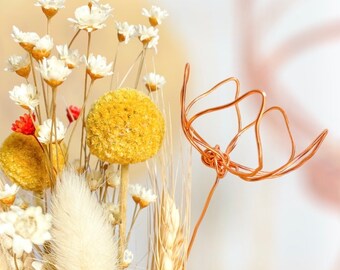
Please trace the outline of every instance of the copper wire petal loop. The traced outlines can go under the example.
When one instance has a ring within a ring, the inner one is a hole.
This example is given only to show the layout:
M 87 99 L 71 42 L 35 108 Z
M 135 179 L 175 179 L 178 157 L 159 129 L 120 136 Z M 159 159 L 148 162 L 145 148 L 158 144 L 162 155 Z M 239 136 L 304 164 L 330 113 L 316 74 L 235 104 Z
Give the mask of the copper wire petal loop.
M 324 130 L 309 146 L 298 154 L 296 154 L 295 143 L 289 125 L 288 117 L 285 111 L 280 107 L 276 106 L 265 109 L 266 94 L 260 90 L 252 90 L 240 96 L 240 86 L 239 81 L 235 78 L 229 78 L 219 83 L 209 90 L 197 97 L 186 106 L 186 92 L 190 71 L 190 65 L 186 64 L 184 75 L 184 79 L 181 94 L 181 117 L 182 127 L 185 135 L 191 144 L 200 152 L 202 162 L 207 166 L 216 170 L 218 180 L 222 178 L 229 172 L 237 176 L 246 181 L 256 181 L 279 177 L 300 167 L 314 155 L 327 135 L 328 130 Z M 262 144 L 260 130 L 260 125 L 263 118 L 274 112 L 279 113 L 282 117 L 284 121 L 286 130 L 287 130 L 291 146 L 291 152 L 287 161 L 279 167 L 271 171 L 263 171 L 263 165 Z M 228 108 L 234 108 L 237 116 L 238 130 L 237 134 L 233 137 L 224 151 L 221 150 L 219 145 L 213 147 L 208 144 L 193 127 L 193 123 L 203 115 Z M 257 151 L 257 168 L 251 168 L 230 160 L 230 154 L 235 148 L 240 137 L 250 128 L 254 128 Z M 191 109 L 198 101 L 204 98 L 213 92 L 221 85 L 230 82 L 235 83 L 236 87 L 235 95 L 233 101 L 220 106 L 210 108 L 202 111 L 190 117 L 188 116 Z M 242 126 L 242 119 L 239 104 L 251 96 L 259 96 L 261 100 L 259 111 L 254 121 L 245 126 Z

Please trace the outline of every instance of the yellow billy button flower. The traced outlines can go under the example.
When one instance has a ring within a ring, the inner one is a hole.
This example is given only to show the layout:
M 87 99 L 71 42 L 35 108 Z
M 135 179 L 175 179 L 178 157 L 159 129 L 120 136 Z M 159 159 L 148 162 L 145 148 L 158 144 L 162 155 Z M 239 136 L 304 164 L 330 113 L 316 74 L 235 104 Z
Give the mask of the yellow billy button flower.
M 86 123 L 87 137 L 87 144 L 92 154 L 96 156 L 103 161 L 119 164 L 128 164 L 141 162 L 150 158 L 156 154 L 162 144 L 165 128 L 164 118 L 157 107 L 148 96 L 134 89 L 122 88 L 104 94 L 98 101 L 94 103 L 88 115 Z
M 37 141 L 33 136 L 28 136 L 20 133 L 14 132 L 6 139 L 0 149 L 0 166 L 1 168 L 8 178 L 24 189 L 34 191 L 42 191 L 50 186 L 50 180 L 47 167 L 51 164 L 46 160 L 46 155 Z M 53 144 L 51 148 L 52 149 L 53 165 L 56 169 L 62 170 L 66 161 L 65 158 L 62 144 Z

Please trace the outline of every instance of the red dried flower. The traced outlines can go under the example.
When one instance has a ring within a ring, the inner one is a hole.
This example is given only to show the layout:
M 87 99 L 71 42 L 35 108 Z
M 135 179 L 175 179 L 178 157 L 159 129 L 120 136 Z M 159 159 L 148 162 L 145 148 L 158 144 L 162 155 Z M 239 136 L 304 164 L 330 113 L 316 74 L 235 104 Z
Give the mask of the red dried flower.
M 35 126 L 32 120 L 32 117 L 35 121 L 35 117 L 34 115 L 30 116 L 29 114 L 25 114 L 22 116 L 20 116 L 20 119 L 15 121 L 12 125 L 12 128 L 11 128 L 13 131 L 21 133 L 27 135 L 34 135 L 36 128 L 35 130 Z
M 76 106 L 70 105 L 72 106 L 70 106 L 66 109 L 67 115 L 67 117 L 70 123 L 71 123 L 76 120 L 77 120 L 80 114 L 81 110 L 82 109 Z

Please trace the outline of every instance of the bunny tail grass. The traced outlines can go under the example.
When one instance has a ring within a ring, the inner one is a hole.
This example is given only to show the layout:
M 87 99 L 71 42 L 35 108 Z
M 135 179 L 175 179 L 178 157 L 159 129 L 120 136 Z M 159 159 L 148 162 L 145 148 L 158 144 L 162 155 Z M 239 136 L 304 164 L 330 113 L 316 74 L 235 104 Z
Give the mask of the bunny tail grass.
M 67 169 L 63 173 L 54 193 L 51 206 L 53 218 L 53 223 L 51 249 L 51 254 L 52 263 L 57 270 L 92 270 L 96 269 L 105 270 L 114 270 L 118 269 L 117 249 L 117 244 L 114 238 L 112 227 L 108 222 L 101 206 L 98 202 L 94 194 L 91 193 L 83 176 L 77 175 L 74 171 Z
M 9 263 L 8 265 L 8 260 L 6 255 L 8 255 L 6 250 L 5 249 L 2 244 L 2 240 L 0 236 L 0 270 L 10 270 Z

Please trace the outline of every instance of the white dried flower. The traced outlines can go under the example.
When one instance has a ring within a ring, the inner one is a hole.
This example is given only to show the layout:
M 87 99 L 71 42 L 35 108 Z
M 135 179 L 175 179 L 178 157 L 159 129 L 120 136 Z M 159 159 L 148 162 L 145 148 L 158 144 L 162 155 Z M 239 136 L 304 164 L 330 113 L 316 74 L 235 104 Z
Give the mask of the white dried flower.
M 151 189 L 147 189 L 138 184 L 133 184 L 135 185 L 129 185 L 129 192 L 136 203 L 139 204 L 140 208 L 144 208 L 148 206 L 151 202 L 155 202 L 157 198 L 157 194 L 156 196 Z
M 115 25 L 116 23 L 117 34 L 119 42 L 124 42 L 126 45 L 133 36 L 134 38 L 134 36 L 136 32 L 135 27 L 134 25 L 130 25 L 126 22 L 117 22 L 116 20 Z
M 29 84 L 22 83 L 20 86 L 16 86 L 11 90 L 13 91 L 9 91 L 9 96 L 15 103 L 15 104 L 19 105 L 25 109 L 34 110 L 35 107 L 39 104 L 39 100 L 36 94 L 35 88 L 33 85 Z
M 161 75 L 151 72 L 143 77 L 144 83 L 147 89 L 151 92 L 161 89 L 163 89 L 162 88 L 166 82 L 165 78 Z
M 123 268 L 127 268 L 131 263 L 132 262 L 134 257 L 132 252 L 130 250 L 126 249 L 124 252 L 122 264 Z
M 103 177 L 100 171 L 98 170 L 94 171 L 92 171 L 87 173 L 86 176 L 86 180 L 87 180 L 91 191 L 94 191 L 98 189 L 103 183 Z
M 34 32 L 23 32 L 19 30 L 16 26 L 13 26 L 11 36 L 13 37 L 14 41 L 20 44 L 23 48 L 29 52 L 31 52 L 36 43 L 40 38 L 38 34 Z
M 52 129 L 52 119 L 48 119 L 43 122 L 43 124 L 39 126 L 38 131 L 38 138 L 39 142 L 46 144 L 51 143 L 49 142 L 55 143 L 60 141 L 64 139 L 66 131 L 66 129 L 63 123 L 57 119 L 56 120 L 56 137 L 55 134 L 55 130 L 54 126 Z M 51 134 L 52 131 L 52 136 Z
M 50 214 L 43 214 L 41 207 L 28 207 L 25 211 L 18 207 L 12 206 L 8 212 L 4 212 L 0 213 L 0 234 L 5 234 L 9 236 L 13 239 L 13 252 L 20 257 L 23 252 L 30 253 L 32 252 L 33 244 L 40 245 L 44 244 L 44 242 L 51 239 L 51 234 L 50 236 L 49 230 L 51 227 L 51 220 L 52 218 Z
M 108 76 L 113 74 L 112 70 L 113 64 L 112 62 L 108 64 L 107 63 L 107 59 L 101 55 L 97 55 L 97 57 L 92 54 L 90 54 L 87 60 L 85 56 L 83 59 L 87 67 L 87 72 L 91 78 L 93 80 L 97 79 L 102 78 L 105 76 Z
M 111 187 L 115 188 L 120 185 L 120 175 L 119 171 L 115 168 L 115 165 L 111 164 L 110 164 L 106 170 L 106 172 L 105 170 L 107 184 Z
M 120 209 L 118 204 L 110 203 L 103 203 L 102 205 L 110 223 L 113 225 L 118 224 L 120 217 Z
M 151 26 L 152 27 L 148 27 L 144 25 L 140 25 L 136 26 L 136 31 L 140 41 L 141 41 L 146 48 L 154 48 L 157 53 L 157 46 L 159 38 L 158 31 L 160 31 L 156 28 Z
M 54 45 L 52 37 L 48 35 L 46 35 L 40 39 L 36 42 L 35 46 L 32 51 L 32 56 L 38 61 L 42 60 L 44 58 L 48 58 L 50 55 Z
M 38 69 L 40 72 L 44 80 L 53 88 L 57 87 L 59 85 L 65 81 L 67 77 L 71 72 L 71 70 L 67 67 L 66 63 L 62 60 L 57 59 L 55 56 L 53 56 L 49 59 L 44 58 L 39 64 L 39 68 Z
M 38 1 L 34 4 L 37 6 L 39 6 L 43 9 L 42 10 L 48 19 L 50 19 L 55 15 L 56 15 L 59 9 L 64 8 L 64 6 L 65 0 L 36 0 Z
M 162 10 L 161 8 L 156 6 L 152 6 L 150 10 L 148 10 L 144 8 L 142 10 L 142 15 L 148 17 L 149 19 L 150 24 L 155 27 L 156 26 L 161 24 L 163 19 L 165 19 L 168 15 L 167 11 L 166 10 Z
M 5 185 L 3 190 L 0 190 L 0 202 L 9 206 L 13 204 L 15 200 L 17 192 L 18 192 L 19 188 L 16 184 L 11 185 L 5 184 Z
M 36 1 L 35 6 L 39 6 L 44 8 L 45 9 L 59 9 L 64 8 L 65 0 L 37 0 L 37 3 Z
M 97 2 L 91 2 L 91 5 L 85 5 L 80 7 L 75 10 L 75 19 L 69 18 L 68 20 L 73 23 L 75 28 L 88 31 L 86 32 L 91 32 L 106 27 L 105 22 L 109 17 L 112 10 L 111 6 L 107 4 L 106 5 L 100 4 Z
M 27 78 L 28 78 L 31 69 L 30 62 L 30 61 L 27 54 L 24 56 L 14 55 L 10 56 L 8 60 L 8 64 L 6 68 L 5 67 L 5 71 L 15 72 L 20 76 Z
M 59 54 L 60 59 L 64 61 L 69 69 L 74 69 L 72 68 L 78 67 L 80 60 L 79 50 L 69 50 L 68 45 L 57 45 L 56 48 Z
M 34 270 L 43 270 L 43 264 L 41 262 L 35 261 L 33 263 L 32 261 L 32 266 Z

